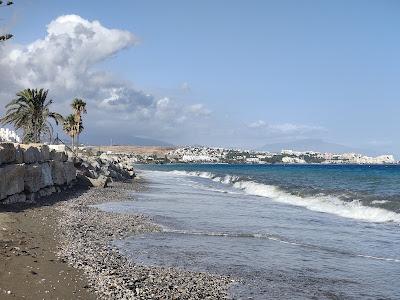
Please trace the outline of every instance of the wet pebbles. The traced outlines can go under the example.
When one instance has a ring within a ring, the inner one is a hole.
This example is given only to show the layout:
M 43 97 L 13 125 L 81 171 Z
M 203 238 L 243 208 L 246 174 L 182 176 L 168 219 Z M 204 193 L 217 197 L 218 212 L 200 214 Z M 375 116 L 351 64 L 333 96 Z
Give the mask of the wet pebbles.
M 59 233 L 61 245 L 59 255 L 74 267 L 84 270 L 88 278 L 89 286 L 101 299 L 228 299 L 227 291 L 230 280 L 224 277 L 205 273 L 191 272 L 174 268 L 160 267 L 152 267 L 139 265 L 123 256 L 116 247 L 112 245 L 112 241 L 136 234 L 158 231 L 162 230 L 143 215 L 120 214 L 104 212 L 90 205 L 114 201 L 133 200 L 133 191 L 138 187 L 130 183 L 114 183 L 108 188 L 94 188 L 87 191 L 76 198 L 62 203 L 57 207 L 61 212 L 63 217 L 59 222 Z

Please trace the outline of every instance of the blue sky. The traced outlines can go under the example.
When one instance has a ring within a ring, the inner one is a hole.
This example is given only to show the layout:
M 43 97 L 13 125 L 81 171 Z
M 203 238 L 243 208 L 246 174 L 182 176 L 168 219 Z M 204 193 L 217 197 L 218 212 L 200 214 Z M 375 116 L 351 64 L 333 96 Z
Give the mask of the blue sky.
M 125 46 L 89 66 L 91 70 L 113 74 L 113 81 L 127 82 L 136 89 L 152 95 L 156 101 L 166 97 L 191 111 L 194 104 L 202 107 L 202 117 L 192 122 L 166 125 L 160 120 L 148 131 L 142 130 L 135 131 L 135 124 L 141 121 L 132 115 L 124 117 L 131 130 L 121 134 L 121 139 L 134 135 L 160 139 L 179 144 L 201 144 L 257 147 L 267 143 L 285 141 L 301 138 L 315 138 L 365 149 L 379 149 L 399 153 L 400 73 L 400 2 L 395 1 L 159 1 L 72 1 L 18 1 L 10 13 L 1 12 L 7 19 L 15 36 L 14 43 L 22 48 L 46 36 L 46 26 L 60 16 L 73 14 L 91 22 L 97 20 L 106 28 L 130 31 L 135 37 L 135 42 Z M 90 130 L 96 130 L 96 126 L 88 114 Z M 169 126 L 168 131 L 156 131 L 157 127 Z M 101 134 L 96 134 L 96 142 L 101 142 Z M 109 117 L 119 117 L 117 111 Z M 86 137 L 91 143 L 91 138 L 87 132 Z M 81 91 L 87 98 L 89 93 Z M 169 121 L 165 115 L 161 118 Z

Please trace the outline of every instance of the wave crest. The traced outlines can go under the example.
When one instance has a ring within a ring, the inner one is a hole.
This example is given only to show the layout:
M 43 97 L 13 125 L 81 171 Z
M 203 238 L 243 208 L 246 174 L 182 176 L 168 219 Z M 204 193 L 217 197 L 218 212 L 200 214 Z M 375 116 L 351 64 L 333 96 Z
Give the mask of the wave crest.
M 211 179 L 211 180 L 232 186 L 250 195 L 265 197 L 277 202 L 306 208 L 312 211 L 334 214 L 341 217 L 355 219 L 365 221 L 382 223 L 383 222 L 393 222 L 400 223 L 400 214 L 382 208 L 365 206 L 360 201 L 356 200 L 347 202 L 333 196 L 325 195 L 301 197 L 287 192 L 276 186 L 264 184 L 252 181 L 242 180 L 237 176 L 232 175 L 218 176 L 209 172 L 202 172 L 172 171 L 168 173 L 180 176 L 194 176 Z

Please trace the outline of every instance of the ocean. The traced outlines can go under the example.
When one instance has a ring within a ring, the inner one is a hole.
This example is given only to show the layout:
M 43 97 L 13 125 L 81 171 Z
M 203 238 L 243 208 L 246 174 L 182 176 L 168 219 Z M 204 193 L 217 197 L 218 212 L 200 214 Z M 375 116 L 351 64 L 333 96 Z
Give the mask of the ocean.
M 400 166 L 318 165 L 235 165 L 213 164 L 171 164 L 167 165 L 143 165 L 137 166 L 139 176 L 148 180 L 148 190 L 135 194 L 135 202 L 115 202 L 99 205 L 104 210 L 125 213 L 142 213 L 149 216 L 164 228 L 162 232 L 134 236 L 114 242 L 126 255 L 140 264 L 178 267 L 183 269 L 228 275 L 236 280 L 230 291 L 232 298 L 237 299 L 400 299 Z

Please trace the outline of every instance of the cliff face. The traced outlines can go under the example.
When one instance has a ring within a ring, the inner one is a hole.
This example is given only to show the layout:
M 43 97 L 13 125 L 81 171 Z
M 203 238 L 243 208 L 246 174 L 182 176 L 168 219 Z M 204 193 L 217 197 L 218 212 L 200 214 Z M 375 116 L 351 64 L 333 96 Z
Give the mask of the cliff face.
M 49 146 L 41 144 L 32 144 L 28 145 L 8 143 L 0 143 L 0 203 L 7 204 L 21 202 L 33 202 L 40 197 L 49 195 L 53 193 L 61 191 L 62 188 L 74 182 L 76 178 L 76 170 L 72 162 L 69 162 L 66 153 L 50 149 Z

